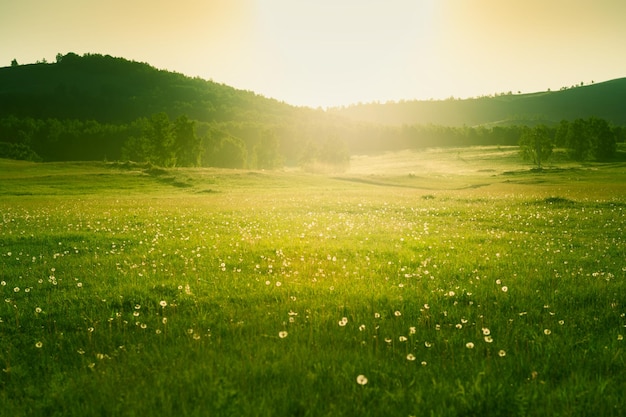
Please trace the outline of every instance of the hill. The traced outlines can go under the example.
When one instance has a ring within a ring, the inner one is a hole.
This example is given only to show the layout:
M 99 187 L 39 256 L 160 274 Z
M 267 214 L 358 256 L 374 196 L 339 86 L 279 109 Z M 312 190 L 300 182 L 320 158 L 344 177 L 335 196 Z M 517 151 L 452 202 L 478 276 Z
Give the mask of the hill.
M 452 99 L 437 101 L 411 101 L 363 104 L 331 109 L 330 113 L 357 121 L 368 121 L 381 124 L 396 125 L 432 124 L 449 126 L 506 125 L 532 125 L 540 123 L 554 125 L 561 121 L 594 116 L 604 119 L 616 125 L 626 125 L 626 114 L 623 110 L 626 106 L 626 77 L 605 82 L 555 91 L 542 92 L 530 94 L 513 94 L 467 99 Z
M 32 149 L 44 160 L 75 160 L 122 159 L 129 156 L 123 148 L 134 137 L 146 135 L 148 121 L 155 115 L 163 113 L 171 120 L 184 117 L 192 121 L 206 157 L 201 163 L 211 164 L 216 160 L 209 155 L 216 147 L 231 147 L 223 153 L 239 153 L 237 164 L 249 167 L 265 167 L 282 162 L 296 163 L 303 149 L 316 148 L 318 142 L 327 140 L 328 132 L 342 130 L 335 117 L 318 110 L 294 106 L 250 92 L 214 82 L 157 69 L 147 64 L 99 54 L 78 55 L 70 53 L 63 56 L 58 54 L 56 63 L 40 63 L 0 68 L 0 154 L 10 146 L 24 145 Z M 30 149 L 22 148 L 4 151 L 4 155 L 30 155 Z M 268 141 L 277 155 L 259 155 L 262 147 L 267 149 Z M 270 165 L 257 162 L 259 158 L 272 159 Z M 130 157 L 141 157 L 131 152 Z
M 157 69 L 147 64 L 96 54 L 77 55 L 70 53 L 64 56 L 59 55 L 55 63 L 41 63 L 0 68 L 0 107 L 3 115 L 9 114 L 21 117 L 93 120 L 110 123 L 125 123 L 163 111 L 172 118 L 184 115 L 201 122 L 220 122 L 291 123 L 314 116 L 326 121 L 330 115 L 355 121 L 383 125 L 405 125 L 428 124 L 451 126 L 533 125 L 538 123 L 555 124 L 561 121 L 594 116 L 605 119 L 616 125 L 626 125 L 626 78 L 556 91 L 527 94 L 511 94 L 480 98 L 357 104 L 345 107 L 329 109 L 325 115 L 308 108 L 297 107 L 247 91 L 214 82 Z
M 173 118 L 184 114 L 194 120 L 209 122 L 240 121 L 276 121 L 282 118 L 291 118 L 299 110 L 294 107 L 256 94 L 198 78 L 191 78 L 178 73 L 159 70 L 147 64 L 104 55 L 90 54 L 81 57 L 71 53 L 64 56 L 59 56 L 56 63 L 41 63 L 0 68 L 0 105 L 4 113 L 22 117 L 91 120 L 113 123 L 125 123 L 163 111 Z

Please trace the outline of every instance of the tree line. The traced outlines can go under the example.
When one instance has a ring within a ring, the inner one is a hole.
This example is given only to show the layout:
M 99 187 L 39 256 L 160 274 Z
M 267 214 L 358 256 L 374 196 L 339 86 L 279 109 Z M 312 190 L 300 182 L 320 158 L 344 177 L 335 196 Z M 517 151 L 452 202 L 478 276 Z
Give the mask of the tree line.
M 11 116 L 0 118 L 0 158 L 5 158 L 38 161 L 82 161 L 99 160 L 147 162 L 163 167 L 184 166 L 195 166 L 232 168 L 275 169 L 285 164 L 294 165 L 318 161 L 331 164 L 344 163 L 350 158 L 347 149 L 341 140 L 321 141 L 309 139 L 307 135 L 297 135 L 297 127 L 247 122 L 198 122 L 186 116 L 180 116 L 172 120 L 165 112 L 158 112 L 149 117 L 141 117 L 130 123 L 117 124 L 78 120 L 60 120 L 55 118 L 39 119 Z
M 347 167 L 350 155 L 432 147 L 457 146 L 509 146 L 520 145 L 524 155 L 539 166 L 547 160 L 555 147 L 565 148 L 572 159 L 579 161 L 592 160 L 602 161 L 609 160 L 615 155 L 618 142 L 624 141 L 626 129 L 610 125 L 607 121 L 595 117 L 562 122 L 552 127 L 541 125 L 534 127 L 521 126 L 459 127 L 428 125 L 383 126 L 337 119 L 302 118 L 288 123 L 267 123 L 246 121 L 200 122 L 183 115 L 172 119 L 163 111 L 148 117 L 141 117 L 129 123 L 114 124 L 87 120 L 39 119 L 11 116 L 0 118 L 0 157 L 41 161 L 101 160 L 147 162 L 160 166 L 208 166 L 230 168 L 272 169 L 287 165 L 308 168 L 324 165 L 339 168 Z
M 570 121 L 563 120 L 555 127 L 550 128 L 544 125 L 539 125 L 533 128 L 526 128 L 520 138 L 520 151 L 523 158 L 532 162 L 538 169 L 542 169 L 542 164 L 548 161 L 556 147 L 565 149 L 571 159 L 580 162 L 591 160 L 600 161 L 609 161 L 615 157 L 617 150 L 617 143 L 626 141 L 626 129 L 618 126 L 611 126 L 606 120 L 595 117 L 590 117 L 585 119 L 581 118 Z

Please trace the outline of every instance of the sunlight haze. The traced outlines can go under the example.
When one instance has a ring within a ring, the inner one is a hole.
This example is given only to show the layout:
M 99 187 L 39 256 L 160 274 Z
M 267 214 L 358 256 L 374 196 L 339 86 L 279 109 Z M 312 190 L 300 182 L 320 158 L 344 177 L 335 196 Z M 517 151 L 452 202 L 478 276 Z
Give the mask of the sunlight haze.
M 24 0 L 16 1 L 0 0 L 0 66 L 8 66 L 14 58 L 22 65 L 44 59 L 53 63 L 57 53 L 102 53 L 148 63 L 156 67 L 215 81 L 248 90 L 292 104 L 316 107 L 347 105 L 360 102 L 458 97 L 463 98 L 506 92 L 531 92 L 626 77 L 626 57 L 624 53 L 626 4 L 623 0 L 510 0 L 318 0 L 314 1 L 274 0 L 112 0 L 106 2 L 87 0 Z

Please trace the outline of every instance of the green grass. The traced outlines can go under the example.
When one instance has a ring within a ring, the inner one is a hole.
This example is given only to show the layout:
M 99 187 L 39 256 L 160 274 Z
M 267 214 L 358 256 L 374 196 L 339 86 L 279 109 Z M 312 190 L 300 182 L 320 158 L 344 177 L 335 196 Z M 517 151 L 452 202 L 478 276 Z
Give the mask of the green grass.
M 623 164 L 559 166 L 535 174 L 513 157 L 510 149 L 474 148 L 379 155 L 353 159 L 351 171 L 335 178 L 291 172 L 256 172 L 203 169 L 156 170 L 148 167 L 107 164 L 31 164 L 0 160 L 0 415 L 19 416 L 251 415 L 258 416 L 392 415 L 483 416 L 623 415 L 626 411 L 626 340 L 626 171 Z M 356 382 L 360 374 L 368 379 L 364 386 Z

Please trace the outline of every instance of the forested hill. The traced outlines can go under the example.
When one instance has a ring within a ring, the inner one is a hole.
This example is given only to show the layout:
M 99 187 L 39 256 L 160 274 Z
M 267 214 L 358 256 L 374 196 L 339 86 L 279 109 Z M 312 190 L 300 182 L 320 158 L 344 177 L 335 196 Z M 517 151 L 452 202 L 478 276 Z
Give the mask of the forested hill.
M 56 62 L 19 65 L 14 61 L 10 67 L 0 68 L 0 157 L 49 161 L 60 160 L 76 160 L 129 159 L 164 164 L 267 168 L 279 166 L 283 163 L 295 164 L 305 159 L 315 159 L 319 153 L 335 159 L 337 152 L 322 151 L 323 145 L 340 144 L 341 161 L 346 159 L 347 146 L 345 136 L 347 121 L 341 121 L 321 110 L 294 106 L 247 91 L 214 82 L 157 69 L 147 64 L 99 54 L 78 54 L 57 55 Z
M 465 100 L 417 101 L 383 104 L 367 104 L 327 110 L 298 107 L 225 85 L 157 69 L 147 64 L 97 54 L 75 55 L 57 55 L 56 62 L 19 65 L 14 61 L 10 67 L 0 68 L 0 158 L 52 161 L 87 160 L 128 160 L 166 166 L 212 166 L 238 168 L 269 169 L 289 165 L 299 165 L 308 169 L 344 169 L 349 162 L 350 154 L 355 154 L 437 146 L 516 145 L 528 125 L 551 124 L 550 137 L 566 137 L 567 121 L 595 116 L 611 125 L 611 135 L 623 139 L 626 133 L 626 113 L 626 79 L 559 91 L 524 95 L 506 95 Z M 561 132 L 557 136 L 557 122 Z M 588 125 L 597 126 L 593 120 Z
M 361 104 L 331 109 L 330 113 L 349 118 L 356 121 L 366 121 L 388 125 L 401 125 L 430 124 L 449 126 L 462 126 L 531 125 L 542 124 L 555 125 L 562 120 L 573 120 L 579 118 L 598 117 L 606 120 L 615 125 L 626 126 L 626 77 L 621 79 L 552 91 L 529 94 L 509 94 L 469 99 L 453 99 L 433 101 L 410 101 Z
M 2 113 L 22 117 L 91 120 L 110 123 L 125 123 L 163 111 L 172 118 L 185 115 L 194 120 L 209 122 L 239 121 L 274 122 L 284 118 L 292 118 L 299 109 L 277 101 L 260 96 L 252 92 L 239 90 L 225 85 L 157 69 L 147 64 L 96 54 L 80 56 L 70 53 L 64 56 L 58 55 L 56 63 L 41 63 L 0 68 L 0 106 Z

